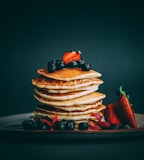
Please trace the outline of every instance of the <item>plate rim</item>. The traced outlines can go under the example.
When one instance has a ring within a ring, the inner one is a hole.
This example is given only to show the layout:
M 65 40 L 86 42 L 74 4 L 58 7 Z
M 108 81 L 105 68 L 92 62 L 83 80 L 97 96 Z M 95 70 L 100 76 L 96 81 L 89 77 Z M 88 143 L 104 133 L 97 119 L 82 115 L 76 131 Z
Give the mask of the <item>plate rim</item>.
M 141 126 L 137 128 L 133 128 L 115 129 L 108 129 L 90 130 L 70 130 L 72 131 L 64 130 L 60 131 L 38 130 L 25 130 L 21 127 L 23 126 L 19 124 L 11 125 L 14 123 L 7 125 L 5 126 L 7 127 L 0 127 L 0 141 L 3 137 L 5 140 L 8 136 L 9 140 L 11 138 L 18 138 L 22 140 L 23 138 L 34 139 L 40 138 L 41 139 L 48 139 L 50 140 L 52 138 L 60 139 L 61 136 L 62 138 L 63 139 L 80 139 L 106 139 L 117 138 L 144 137 L 144 126 Z M 29 117 L 29 115 L 32 113 L 26 113 L 22 114 L 12 115 L 4 117 L 5 120 L 7 120 L 6 122 L 9 122 L 9 118 L 7 119 L 7 117 L 11 117 L 17 116 L 21 119 L 20 117 L 23 116 L 25 117 L 25 115 Z M 141 115 L 144 116 L 144 114 L 139 113 L 135 113 L 141 116 Z M 2 120 L 2 117 L 0 117 L 1 118 Z M 14 122 L 16 121 L 15 119 Z

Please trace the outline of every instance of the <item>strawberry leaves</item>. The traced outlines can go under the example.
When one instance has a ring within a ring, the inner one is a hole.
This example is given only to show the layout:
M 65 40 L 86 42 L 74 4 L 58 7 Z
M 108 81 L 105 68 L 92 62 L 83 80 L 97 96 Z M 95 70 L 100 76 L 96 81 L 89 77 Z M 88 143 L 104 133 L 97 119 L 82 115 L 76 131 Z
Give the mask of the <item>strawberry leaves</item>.
M 130 101 L 130 96 L 127 94 L 126 93 L 123 89 L 122 85 L 116 90 L 116 94 L 119 96 L 123 96 L 121 95 L 126 96 Z

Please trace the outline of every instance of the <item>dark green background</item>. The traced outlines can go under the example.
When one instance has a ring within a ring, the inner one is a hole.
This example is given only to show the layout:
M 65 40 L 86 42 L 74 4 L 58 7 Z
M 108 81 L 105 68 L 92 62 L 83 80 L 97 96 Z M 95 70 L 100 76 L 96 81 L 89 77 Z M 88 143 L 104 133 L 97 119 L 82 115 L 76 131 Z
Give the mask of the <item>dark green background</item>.
M 63 53 L 63 52 L 71 50 L 80 50 L 84 59 L 88 61 L 92 66 L 92 68 L 102 73 L 102 79 L 104 80 L 104 84 L 100 86 L 100 91 L 106 94 L 107 98 L 103 101 L 106 104 L 117 101 L 115 93 L 116 88 L 121 84 L 130 96 L 135 112 L 144 112 L 144 29 L 144 14 L 142 1 L 129 2 L 127 1 L 103 1 L 99 2 L 95 1 L 90 1 L 86 2 L 80 1 L 70 1 L 62 0 L 58 1 L 50 1 L 38 3 L 37 1 L 32 1 L 28 3 L 24 1 L 17 2 L 13 1 L 7 1 L 2 3 L 0 12 L 1 18 L 0 33 L 1 31 L 0 42 L 1 46 L 0 63 L 0 86 L 0 116 L 18 113 L 31 112 L 36 106 L 37 102 L 33 97 L 33 87 L 30 80 L 37 75 L 36 72 L 38 68 L 45 67 L 47 66 L 47 62 L 52 59 L 60 59 Z

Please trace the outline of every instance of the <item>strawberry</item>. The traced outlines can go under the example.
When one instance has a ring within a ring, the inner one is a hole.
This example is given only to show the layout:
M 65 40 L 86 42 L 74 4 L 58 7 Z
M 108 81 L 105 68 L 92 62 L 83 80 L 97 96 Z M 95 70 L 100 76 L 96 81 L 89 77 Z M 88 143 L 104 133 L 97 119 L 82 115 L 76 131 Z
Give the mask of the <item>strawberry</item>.
M 107 121 L 111 123 L 112 124 L 116 124 L 120 126 L 122 125 L 122 123 L 118 116 L 117 115 L 116 110 L 117 106 L 118 105 L 114 103 L 110 103 L 106 108 L 104 112 L 104 116 L 106 120 Z
M 65 52 L 62 57 L 62 61 L 66 64 L 68 64 L 68 63 L 76 61 L 81 60 L 81 52 L 79 51 L 67 51 L 69 52 Z
M 119 90 L 120 96 L 118 102 L 118 106 L 116 110 L 117 110 L 117 113 L 122 122 L 127 124 L 132 128 L 137 128 L 137 125 L 134 114 L 134 111 L 130 102 L 129 101 L 128 97 L 125 92 L 125 91 L 122 90 L 122 86 L 120 86 Z
M 98 130 L 99 129 L 99 125 L 98 125 L 94 122 L 90 121 L 89 124 L 89 128 L 93 130 Z
M 107 121 L 99 121 L 98 123 L 101 128 L 104 129 L 110 129 L 111 125 L 111 123 Z
M 95 125 L 93 122 L 90 122 L 90 127 L 91 129 L 95 129 L 95 128 L 99 129 L 99 127 L 103 129 L 109 129 L 111 127 L 111 123 L 107 121 L 102 121 L 102 116 L 98 113 L 93 113 L 92 116 L 96 117 L 98 121 L 97 122 Z

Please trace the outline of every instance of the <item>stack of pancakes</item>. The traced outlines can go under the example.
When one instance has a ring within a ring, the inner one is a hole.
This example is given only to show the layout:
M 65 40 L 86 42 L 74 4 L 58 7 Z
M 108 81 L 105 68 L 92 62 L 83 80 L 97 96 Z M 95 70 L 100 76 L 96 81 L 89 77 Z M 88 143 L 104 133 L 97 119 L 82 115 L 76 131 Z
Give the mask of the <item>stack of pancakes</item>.
M 94 113 L 98 113 L 102 115 L 103 115 L 103 111 L 106 107 L 102 104 L 104 97 L 105 99 L 105 94 L 98 92 L 97 91 L 99 87 L 99 85 L 103 83 L 103 80 L 100 79 L 101 75 L 101 74 L 93 70 L 85 71 L 84 71 L 80 68 L 63 68 L 63 69 L 55 71 L 51 73 L 46 69 L 38 69 L 37 73 L 40 75 L 32 80 L 32 83 L 35 87 L 34 91 L 35 91 L 34 97 L 39 101 L 39 104 L 34 111 L 35 116 L 38 117 L 47 117 L 51 119 L 56 115 L 57 115 L 59 120 L 64 119 L 71 119 L 78 123 L 82 121 L 97 120 L 95 116 L 93 116 Z

